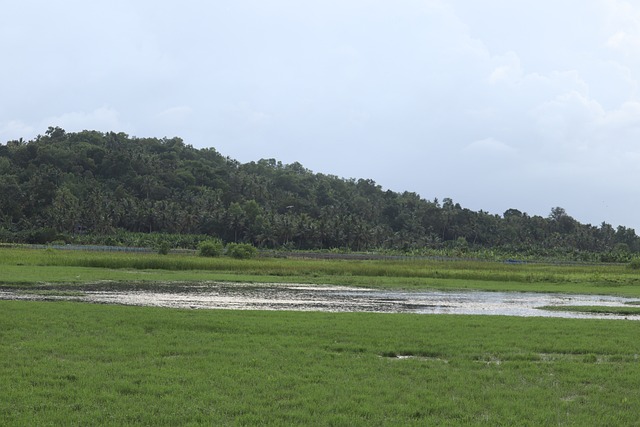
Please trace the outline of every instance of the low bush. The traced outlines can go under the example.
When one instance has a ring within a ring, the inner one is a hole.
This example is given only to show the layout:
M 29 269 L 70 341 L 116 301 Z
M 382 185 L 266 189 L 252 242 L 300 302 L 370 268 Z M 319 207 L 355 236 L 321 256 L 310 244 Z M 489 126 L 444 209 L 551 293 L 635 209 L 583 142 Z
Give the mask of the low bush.
M 638 270 L 640 270 L 640 258 L 635 258 L 633 259 L 632 259 L 629 265 L 631 269 Z
M 254 257 L 257 253 L 257 249 L 253 245 L 246 243 L 229 243 L 227 246 L 227 255 L 234 258 L 243 259 L 249 259 Z
M 222 255 L 224 247 L 223 242 L 219 239 L 212 239 L 214 240 L 209 240 L 201 242 L 198 246 L 198 252 L 200 256 L 209 257 L 217 257 Z
M 52 242 L 58 239 L 58 233 L 52 228 L 43 228 L 41 229 L 37 229 L 30 232 L 27 238 L 27 243 L 34 244 L 47 244 Z
M 161 242 L 158 246 L 158 254 L 162 255 L 166 255 L 169 254 L 170 248 L 169 243 L 167 242 Z

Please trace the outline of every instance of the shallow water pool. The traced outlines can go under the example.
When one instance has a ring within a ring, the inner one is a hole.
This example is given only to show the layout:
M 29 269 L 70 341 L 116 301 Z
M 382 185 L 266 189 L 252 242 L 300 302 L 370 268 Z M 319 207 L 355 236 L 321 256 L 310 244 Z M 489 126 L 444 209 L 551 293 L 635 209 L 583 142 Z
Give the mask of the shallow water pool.
M 455 314 L 533 316 L 575 318 L 625 319 L 640 320 L 640 316 L 629 316 L 551 311 L 537 308 L 543 306 L 622 306 L 637 299 L 609 296 L 533 293 L 515 292 L 449 291 L 394 291 L 336 286 L 289 284 L 248 284 L 219 282 L 166 284 L 127 284 L 106 282 L 86 285 L 57 287 L 53 284 L 39 288 L 0 290 L 0 299 L 39 300 L 67 300 L 114 304 L 199 309 L 276 310 L 348 312 L 416 313 L 421 314 Z

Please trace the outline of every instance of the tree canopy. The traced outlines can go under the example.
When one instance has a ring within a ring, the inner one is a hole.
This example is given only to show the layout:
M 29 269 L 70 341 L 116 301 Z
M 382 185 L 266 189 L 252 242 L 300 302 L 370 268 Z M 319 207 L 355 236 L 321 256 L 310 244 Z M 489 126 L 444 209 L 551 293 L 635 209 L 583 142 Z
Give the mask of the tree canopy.
M 560 207 L 553 207 L 548 217 L 532 216 L 513 208 L 500 215 L 472 211 L 448 198 L 427 200 L 412 192 L 387 191 L 370 179 L 348 179 L 312 172 L 299 163 L 284 164 L 274 159 L 263 159 L 242 164 L 219 153 L 214 148 L 196 149 L 177 138 L 135 138 L 123 133 L 88 131 L 69 133 L 58 127 L 52 127 L 31 141 L 14 140 L 0 146 L 0 240 L 9 241 L 73 240 L 74 236 L 101 235 L 118 232 L 194 234 L 213 236 L 228 242 L 247 243 L 266 248 L 317 249 L 344 248 L 357 251 L 383 249 L 411 251 L 426 248 L 456 247 L 463 251 L 469 248 L 499 248 L 516 253 L 543 253 L 555 251 L 599 253 L 613 258 L 640 251 L 640 240 L 633 229 L 621 226 L 581 224 Z

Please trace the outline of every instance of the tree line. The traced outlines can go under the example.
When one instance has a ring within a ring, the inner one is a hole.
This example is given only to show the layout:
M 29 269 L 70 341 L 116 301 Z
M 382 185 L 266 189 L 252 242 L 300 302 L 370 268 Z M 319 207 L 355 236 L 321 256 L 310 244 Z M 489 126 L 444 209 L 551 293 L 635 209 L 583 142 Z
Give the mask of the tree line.
M 88 131 L 73 133 L 51 126 L 45 133 L 29 141 L 12 140 L 0 145 L 0 240 L 6 242 L 91 241 L 91 237 L 120 235 L 124 233 L 213 236 L 226 242 L 249 243 L 261 248 L 312 249 L 340 248 L 356 251 L 387 250 L 418 252 L 428 249 L 453 248 L 461 252 L 476 249 L 499 250 L 514 254 L 533 255 L 564 254 L 574 258 L 598 256 L 602 260 L 623 260 L 640 251 L 640 239 L 633 229 L 621 226 L 581 224 L 560 207 L 553 208 L 547 217 L 531 216 L 516 209 L 510 209 L 500 215 L 466 209 L 449 198 L 428 200 L 413 192 L 386 191 L 371 179 L 347 179 L 310 171 L 298 163 L 284 164 L 274 159 L 263 159 L 242 164 L 219 153 L 213 148 L 197 149 L 176 138 L 135 138 L 123 133 Z

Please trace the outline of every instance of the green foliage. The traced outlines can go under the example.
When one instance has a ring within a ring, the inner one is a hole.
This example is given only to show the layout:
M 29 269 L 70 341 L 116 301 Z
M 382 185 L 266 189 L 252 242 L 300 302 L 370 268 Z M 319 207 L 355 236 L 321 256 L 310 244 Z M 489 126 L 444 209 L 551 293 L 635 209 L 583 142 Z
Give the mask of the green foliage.
M 135 138 L 123 133 L 87 131 L 70 133 L 58 127 L 50 127 L 45 134 L 30 141 L 9 141 L 0 153 L 0 238 L 2 242 L 45 243 L 59 239 L 54 234 L 63 235 L 66 242 L 157 248 L 160 240 L 170 236 L 170 247 L 195 249 L 200 242 L 214 234 L 226 242 L 248 243 L 260 248 L 300 250 L 326 250 L 337 248 L 355 252 L 378 250 L 422 254 L 441 250 L 457 256 L 488 250 L 520 258 L 553 258 L 581 261 L 627 262 L 640 251 L 640 239 L 633 229 L 602 224 L 598 227 L 580 224 L 562 208 L 554 207 L 548 217 L 531 216 L 516 209 L 509 209 L 501 216 L 469 210 L 448 198 L 430 201 L 415 193 L 387 191 L 370 179 L 347 179 L 313 172 L 296 162 L 288 165 L 271 158 L 243 164 L 223 156 L 214 149 L 196 149 L 177 138 Z
M 200 242 L 207 240 L 211 237 L 205 235 L 185 234 L 175 234 L 152 232 L 154 233 L 135 233 L 122 230 L 117 230 L 107 235 L 97 235 L 93 234 L 89 235 L 67 235 L 66 242 L 82 245 L 102 245 L 141 248 L 157 248 L 163 243 L 168 243 L 170 247 L 175 248 L 191 249 L 195 250 Z
M 249 244 L 235 243 L 229 243 L 226 247 L 226 254 L 234 258 L 241 259 L 249 259 L 255 257 L 257 253 L 257 249 L 253 245 Z
M 161 242 L 158 247 L 158 254 L 163 255 L 168 255 L 170 250 L 170 247 L 168 242 Z
M 27 239 L 27 243 L 36 244 L 45 244 L 50 243 L 58 239 L 58 234 L 55 229 L 49 228 L 38 228 L 40 229 L 35 229 L 30 232 Z
M 629 267 L 634 270 L 640 270 L 640 258 L 636 258 L 632 259 L 630 263 L 629 262 Z
M 207 257 L 218 257 L 222 255 L 224 247 L 223 242 L 219 239 L 212 239 L 214 240 L 209 240 L 202 242 L 198 245 L 198 252 L 200 256 Z

